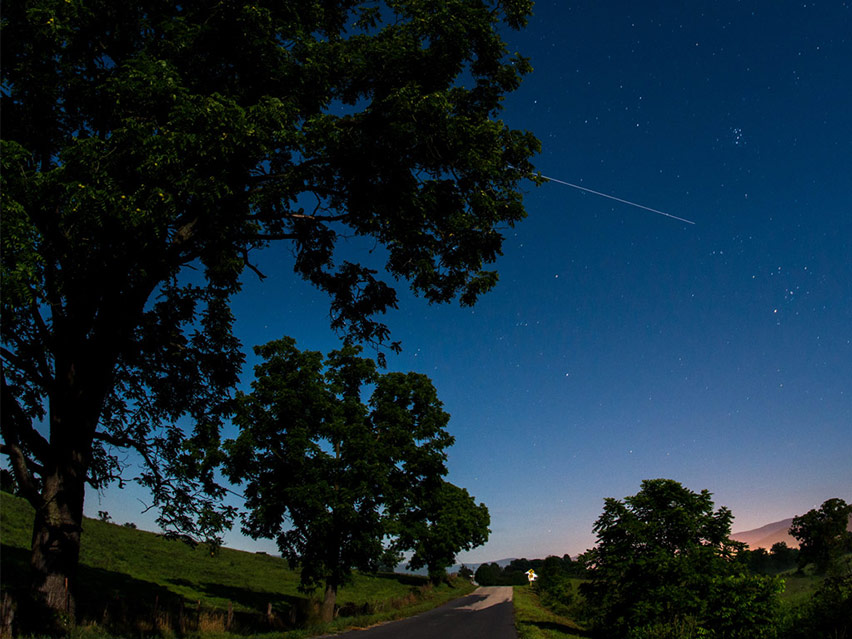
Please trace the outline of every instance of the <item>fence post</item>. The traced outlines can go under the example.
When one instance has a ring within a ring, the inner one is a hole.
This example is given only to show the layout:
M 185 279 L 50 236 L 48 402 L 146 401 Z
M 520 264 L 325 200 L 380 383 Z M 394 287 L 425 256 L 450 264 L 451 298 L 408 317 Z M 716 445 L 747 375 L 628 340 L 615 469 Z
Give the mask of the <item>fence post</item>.
M 228 603 L 228 609 L 226 627 L 226 631 L 230 631 L 232 623 L 233 617 L 233 610 L 232 603 L 230 600 Z

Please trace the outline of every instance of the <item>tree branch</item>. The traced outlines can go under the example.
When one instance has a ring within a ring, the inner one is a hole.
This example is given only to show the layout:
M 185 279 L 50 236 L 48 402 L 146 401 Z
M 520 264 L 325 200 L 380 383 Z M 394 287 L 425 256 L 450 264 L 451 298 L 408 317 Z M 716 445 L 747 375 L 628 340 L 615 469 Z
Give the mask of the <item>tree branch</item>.
M 263 215 L 257 214 L 249 216 L 249 221 L 265 221 L 289 219 L 302 219 L 321 222 L 333 222 L 345 220 L 349 216 L 348 212 L 337 215 L 325 215 L 293 213 L 292 214 L 272 215 Z M 314 211 L 321 209 L 318 204 Z
M 51 333 L 46 324 L 38 308 L 38 305 L 35 300 L 36 296 L 34 291 L 32 291 L 33 296 L 32 309 L 31 311 L 41 338 L 42 343 L 45 344 L 48 350 L 52 350 Z
M 161 476 L 147 446 L 127 436 L 122 436 L 118 437 L 106 432 L 96 432 L 93 438 L 118 448 L 131 448 L 140 454 L 148 467 L 156 476 L 159 482 L 163 482 Z
M 32 427 L 32 420 L 21 407 L 17 399 L 9 387 L 3 375 L 2 382 L 2 390 L 0 394 L 0 432 L 7 444 L 19 446 L 23 441 L 36 458 L 45 463 L 49 456 L 50 443 Z
M 340 215 L 332 216 L 313 215 L 297 214 L 286 216 L 292 219 L 305 219 L 314 221 L 331 222 L 341 221 L 347 218 L 349 216 L 348 212 Z
M 36 361 L 36 368 L 34 368 L 26 361 L 11 351 L 4 347 L 0 347 L 0 355 L 14 366 L 27 373 L 32 379 L 36 383 L 43 388 L 50 388 L 51 384 L 51 380 L 49 370 L 38 370 L 41 368 L 46 368 L 47 364 L 40 360 Z
M 44 508 L 45 502 L 39 491 L 32 474 L 33 470 L 40 471 L 41 467 L 28 457 L 20 444 L 19 434 L 24 428 L 33 430 L 30 422 L 6 383 L 5 376 L 2 380 L 2 403 L 0 403 L 0 429 L 4 442 L 0 447 L 0 453 L 7 455 L 10 461 L 18 484 L 23 495 L 35 509 Z M 39 439 L 47 445 L 46 441 L 38 434 Z
M 24 463 L 28 471 L 32 474 L 40 474 L 44 472 L 44 467 L 35 461 L 26 457 L 26 455 L 20 447 L 18 447 L 20 453 L 23 457 Z M 4 454 L 11 458 L 12 456 L 17 454 L 13 449 L 14 447 L 0 442 L 0 454 Z
M 298 239 L 299 236 L 295 234 L 279 233 L 259 233 L 255 234 L 250 234 L 242 235 L 241 238 L 246 240 L 261 241 L 284 240 L 293 240 Z
M 258 269 L 255 265 L 250 262 L 248 254 L 248 250 L 244 248 L 243 253 L 244 264 L 256 274 L 261 281 L 268 277 Z
M 4 454 L 8 456 L 14 472 L 15 477 L 22 495 L 26 498 L 33 507 L 38 510 L 44 507 L 46 503 L 39 491 L 37 486 L 33 479 L 32 471 L 29 469 L 32 464 L 40 471 L 41 467 L 27 459 L 21 448 L 16 444 L 0 444 L 0 454 Z

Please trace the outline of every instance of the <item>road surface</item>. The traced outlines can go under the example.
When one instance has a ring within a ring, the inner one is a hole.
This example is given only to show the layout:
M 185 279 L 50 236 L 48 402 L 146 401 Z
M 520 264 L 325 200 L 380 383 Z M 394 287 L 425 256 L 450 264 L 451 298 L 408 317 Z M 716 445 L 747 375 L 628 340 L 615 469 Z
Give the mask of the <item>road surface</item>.
M 517 639 L 513 621 L 512 586 L 504 587 L 480 587 L 474 593 L 450 602 L 440 607 L 419 615 L 362 630 L 355 630 L 334 636 L 340 639 Z

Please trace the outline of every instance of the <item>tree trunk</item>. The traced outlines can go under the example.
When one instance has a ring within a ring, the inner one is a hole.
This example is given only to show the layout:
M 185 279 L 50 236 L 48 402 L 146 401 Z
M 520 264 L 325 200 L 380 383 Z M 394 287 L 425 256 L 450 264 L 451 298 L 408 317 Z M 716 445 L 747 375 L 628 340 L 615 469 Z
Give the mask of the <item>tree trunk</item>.
M 40 604 L 47 607 L 53 614 L 54 620 L 42 619 L 51 623 L 62 620 L 73 621 L 76 611 L 77 570 L 79 559 L 85 485 L 85 473 L 79 474 L 65 464 L 57 464 L 56 469 L 44 481 L 43 495 L 45 503 L 44 507 L 36 511 L 33 528 L 31 562 L 34 594 Z
M 326 586 L 324 599 L 320 610 L 322 622 L 327 623 L 333 621 L 336 601 L 337 586 L 329 581 Z
M 446 570 L 444 567 L 430 566 L 428 568 L 428 573 L 429 579 L 432 585 L 436 587 L 440 586 L 440 584 L 448 579 Z
M 53 631 L 74 622 L 76 611 L 77 574 L 79 561 L 86 479 L 92 456 L 92 443 L 105 393 L 107 374 L 98 378 L 98 384 L 90 384 L 85 393 L 73 366 L 68 366 L 68 375 L 57 375 L 59 390 L 50 400 L 50 442 L 42 472 L 41 500 L 36 509 L 33 527 L 31 564 L 33 597 L 44 612 L 37 621 L 46 625 L 46 630 Z

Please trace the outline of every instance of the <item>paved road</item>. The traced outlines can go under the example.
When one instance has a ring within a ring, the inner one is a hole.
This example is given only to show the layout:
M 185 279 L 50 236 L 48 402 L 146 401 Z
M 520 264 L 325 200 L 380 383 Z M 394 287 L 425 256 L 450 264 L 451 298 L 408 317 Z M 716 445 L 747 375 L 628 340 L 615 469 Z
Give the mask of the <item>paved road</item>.
M 513 623 L 512 587 L 480 587 L 472 594 L 453 601 L 440 607 L 419 615 L 362 630 L 350 631 L 334 637 L 341 639 L 517 639 Z

